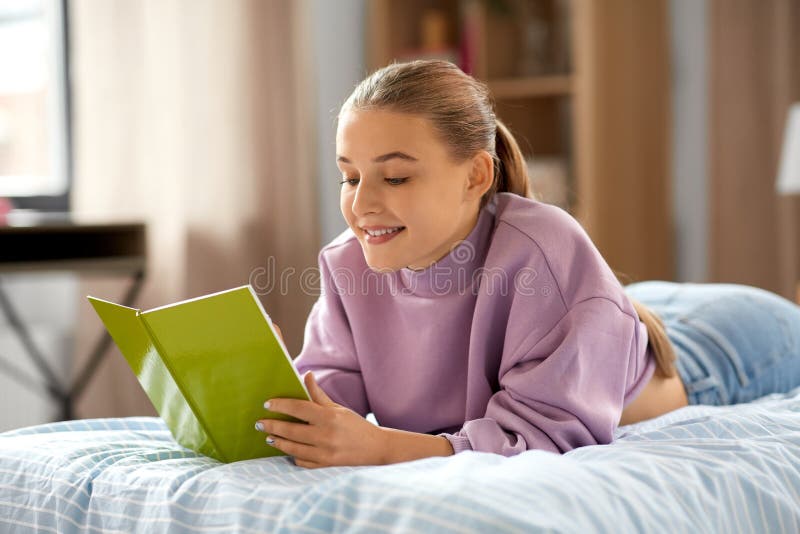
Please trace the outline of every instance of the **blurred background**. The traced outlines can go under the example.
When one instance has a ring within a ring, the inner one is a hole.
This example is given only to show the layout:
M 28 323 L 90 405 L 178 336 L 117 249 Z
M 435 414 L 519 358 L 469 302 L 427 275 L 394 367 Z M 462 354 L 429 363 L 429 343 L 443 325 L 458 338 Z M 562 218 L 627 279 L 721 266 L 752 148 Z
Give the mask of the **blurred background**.
M 116 346 L 91 357 L 103 329 L 84 297 L 89 294 L 121 303 L 127 293 L 135 307 L 145 309 L 255 281 L 267 310 L 282 329 L 292 356 L 301 349 L 305 319 L 313 303 L 317 251 L 346 227 L 339 212 L 334 134 L 337 109 L 361 78 L 391 61 L 434 57 L 447 59 L 490 85 L 499 115 L 520 139 L 539 198 L 567 209 L 581 222 L 623 282 L 652 279 L 752 284 L 797 300 L 800 269 L 800 110 L 792 128 L 790 109 L 800 98 L 800 1 L 783 0 L 0 0 L 0 431 L 60 419 L 155 414 Z M 64 254 L 81 256 L 81 262 L 63 261 Z

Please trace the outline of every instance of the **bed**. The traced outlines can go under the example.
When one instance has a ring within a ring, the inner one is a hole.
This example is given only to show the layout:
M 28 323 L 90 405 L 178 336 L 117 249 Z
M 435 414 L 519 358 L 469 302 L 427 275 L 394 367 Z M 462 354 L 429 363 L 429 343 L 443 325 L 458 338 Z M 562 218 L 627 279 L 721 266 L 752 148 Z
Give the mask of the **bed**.
M 303 470 L 284 457 L 223 464 L 178 446 L 160 419 L 143 417 L 83 420 L 42 425 L 0 434 L 0 532 L 280 532 L 693 532 L 800 532 L 800 392 L 800 387 L 786 394 L 774 394 L 747 404 L 723 407 L 689 406 L 652 420 L 618 428 L 612 445 L 582 447 L 563 455 L 534 450 L 509 458 L 471 451 L 446 458 L 432 458 L 390 466 Z

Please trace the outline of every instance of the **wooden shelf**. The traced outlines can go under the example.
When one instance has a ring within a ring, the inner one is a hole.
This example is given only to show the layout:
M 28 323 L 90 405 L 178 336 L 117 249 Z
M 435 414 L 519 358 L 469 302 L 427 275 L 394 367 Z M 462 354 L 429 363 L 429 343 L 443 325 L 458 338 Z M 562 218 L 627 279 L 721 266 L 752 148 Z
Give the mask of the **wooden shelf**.
M 515 98 L 534 97 L 567 96 L 571 95 L 573 91 L 572 75 L 554 75 L 552 76 L 542 76 L 519 78 L 509 78 L 490 81 L 488 83 L 490 90 L 495 98 Z
M 459 66 L 486 83 L 495 101 L 495 113 L 512 131 L 527 159 L 562 162 L 566 170 L 567 208 L 580 221 L 612 268 L 637 280 L 673 278 L 673 232 L 671 219 L 669 157 L 670 80 L 668 26 L 669 0 L 617 0 L 608 3 L 591 0 L 518 0 L 498 2 L 487 0 L 370 0 L 367 4 L 367 59 L 370 70 L 380 68 L 410 49 L 427 50 L 426 41 L 443 44 L 451 51 L 467 51 Z M 431 25 L 431 20 L 438 23 L 438 38 L 425 40 Z M 499 3 L 511 9 L 500 12 Z

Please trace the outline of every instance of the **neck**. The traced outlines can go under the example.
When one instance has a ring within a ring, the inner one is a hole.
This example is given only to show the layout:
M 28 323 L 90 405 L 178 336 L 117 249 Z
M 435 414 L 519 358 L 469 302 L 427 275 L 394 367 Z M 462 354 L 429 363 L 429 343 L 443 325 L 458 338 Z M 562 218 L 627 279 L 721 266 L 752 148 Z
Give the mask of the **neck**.
M 399 284 L 402 294 L 414 295 L 422 297 L 434 297 L 457 294 L 468 295 L 475 281 L 475 271 L 484 263 L 494 225 L 494 206 L 489 206 L 476 214 L 476 218 L 460 228 L 458 234 L 454 234 L 451 248 L 426 268 L 415 270 L 410 267 L 394 271 L 391 277 L 394 282 Z

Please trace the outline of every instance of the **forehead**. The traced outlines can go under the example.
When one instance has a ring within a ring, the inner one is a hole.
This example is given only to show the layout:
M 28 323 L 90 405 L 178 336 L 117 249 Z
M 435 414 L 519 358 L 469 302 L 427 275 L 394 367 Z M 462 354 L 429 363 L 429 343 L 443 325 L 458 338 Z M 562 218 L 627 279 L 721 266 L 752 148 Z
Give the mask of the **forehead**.
M 417 115 L 381 110 L 349 110 L 342 113 L 339 119 L 336 138 L 337 154 L 352 159 L 371 159 L 378 155 L 394 151 L 401 151 L 410 153 L 416 157 L 441 151 L 445 148 L 440 140 L 436 138 L 431 122 L 427 119 Z

